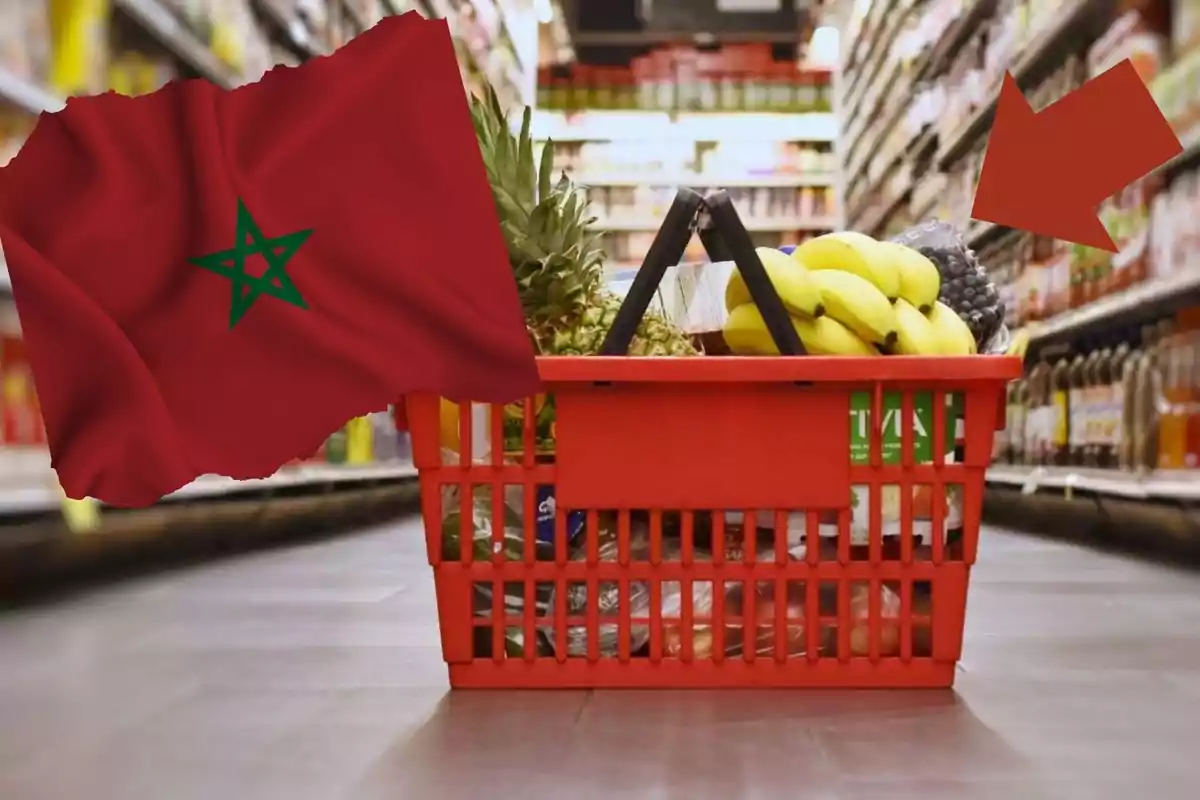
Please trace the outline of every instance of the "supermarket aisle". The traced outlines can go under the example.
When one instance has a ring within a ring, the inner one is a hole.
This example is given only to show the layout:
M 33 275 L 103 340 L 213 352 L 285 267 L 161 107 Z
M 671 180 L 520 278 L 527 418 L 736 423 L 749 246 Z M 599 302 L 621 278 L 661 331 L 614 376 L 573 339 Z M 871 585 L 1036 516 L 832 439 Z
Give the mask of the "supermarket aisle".
M 61 604 L 0 618 L 0 797 L 145 800 L 400 798 L 556 797 L 933 798 L 1117 798 L 1148 789 L 1158 800 L 1191 797 L 1200 774 L 1192 743 L 1200 702 L 1200 576 L 997 532 L 989 533 L 972 595 L 967 654 L 956 695 L 948 693 L 639 693 L 445 694 L 431 586 L 415 521 L 392 528 L 145 579 Z

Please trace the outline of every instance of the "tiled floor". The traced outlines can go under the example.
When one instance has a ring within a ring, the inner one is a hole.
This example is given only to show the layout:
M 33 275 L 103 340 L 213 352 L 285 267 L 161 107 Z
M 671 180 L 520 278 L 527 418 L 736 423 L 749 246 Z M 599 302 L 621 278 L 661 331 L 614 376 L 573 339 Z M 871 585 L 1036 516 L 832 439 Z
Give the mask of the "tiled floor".
M 989 530 L 973 580 L 965 656 L 956 692 L 447 693 L 439 652 L 431 583 L 415 522 L 386 530 L 149 577 L 46 607 L 0 617 L 0 798 L 7 800 L 323 800 L 533 798 L 762 798 L 1076 800 L 1142 795 L 1157 800 L 1200 797 L 1200 576 Z

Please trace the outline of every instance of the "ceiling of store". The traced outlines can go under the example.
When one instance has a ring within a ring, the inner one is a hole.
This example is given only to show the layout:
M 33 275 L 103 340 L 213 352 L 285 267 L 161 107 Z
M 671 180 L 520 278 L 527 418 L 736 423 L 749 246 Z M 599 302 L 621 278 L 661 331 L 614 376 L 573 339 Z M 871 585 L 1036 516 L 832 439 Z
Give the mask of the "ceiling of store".
M 815 8 L 821 5 L 820 0 L 565 0 L 563 6 L 578 59 L 584 63 L 621 64 L 654 47 L 670 43 L 717 44 L 723 42 L 768 42 L 776 47 L 778 58 L 795 59 L 797 43 L 806 39 Z

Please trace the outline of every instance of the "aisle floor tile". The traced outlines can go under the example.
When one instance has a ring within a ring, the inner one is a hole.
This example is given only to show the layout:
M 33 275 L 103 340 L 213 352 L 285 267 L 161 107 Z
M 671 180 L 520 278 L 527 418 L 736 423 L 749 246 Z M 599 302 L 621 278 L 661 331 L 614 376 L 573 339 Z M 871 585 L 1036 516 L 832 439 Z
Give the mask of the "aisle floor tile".
M 5 800 L 419 800 L 430 798 L 704 798 L 836 800 L 1122 800 L 1138 792 L 1162 800 L 1194 800 L 1200 775 L 1194 736 L 1200 705 L 1200 575 L 998 531 L 987 531 L 973 579 L 963 660 L 955 691 L 897 692 L 447 692 L 431 580 L 419 524 L 411 520 L 391 528 L 154 575 L 0 619 L 0 799 Z

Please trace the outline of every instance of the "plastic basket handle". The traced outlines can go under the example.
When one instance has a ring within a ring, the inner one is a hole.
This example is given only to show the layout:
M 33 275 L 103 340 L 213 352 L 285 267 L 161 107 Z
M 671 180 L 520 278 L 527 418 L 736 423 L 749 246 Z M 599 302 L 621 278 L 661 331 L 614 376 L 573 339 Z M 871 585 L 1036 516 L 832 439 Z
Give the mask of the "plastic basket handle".
M 680 188 L 659 229 L 601 346 L 599 354 L 607 356 L 626 355 L 637 329 L 667 269 L 681 261 L 691 238 L 696 215 L 704 201 L 698 193 L 686 188 Z
M 727 254 L 718 249 L 717 239 L 722 244 L 744 279 L 753 301 L 760 312 L 776 346 L 781 355 L 807 355 L 806 351 L 784 305 L 768 276 L 749 234 L 737 213 L 735 206 L 725 190 L 717 190 L 705 196 L 704 203 L 711 225 L 701 225 L 701 240 L 712 260 Z
M 751 296 L 759 310 L 779 352 L 784 355 L 805 355 L 806 351 L 756 252 L 752 241 L 727 193 L 723 189 L 703 197 L 688 188 L 680 188 L 601 346 L 599 354 L 606 356 L 626 355 L 636 331 L 669 267 L 679 265 L 695 230 L 699 230 L 702 243 L 713 261 L 732 259 L 745 281 Z

